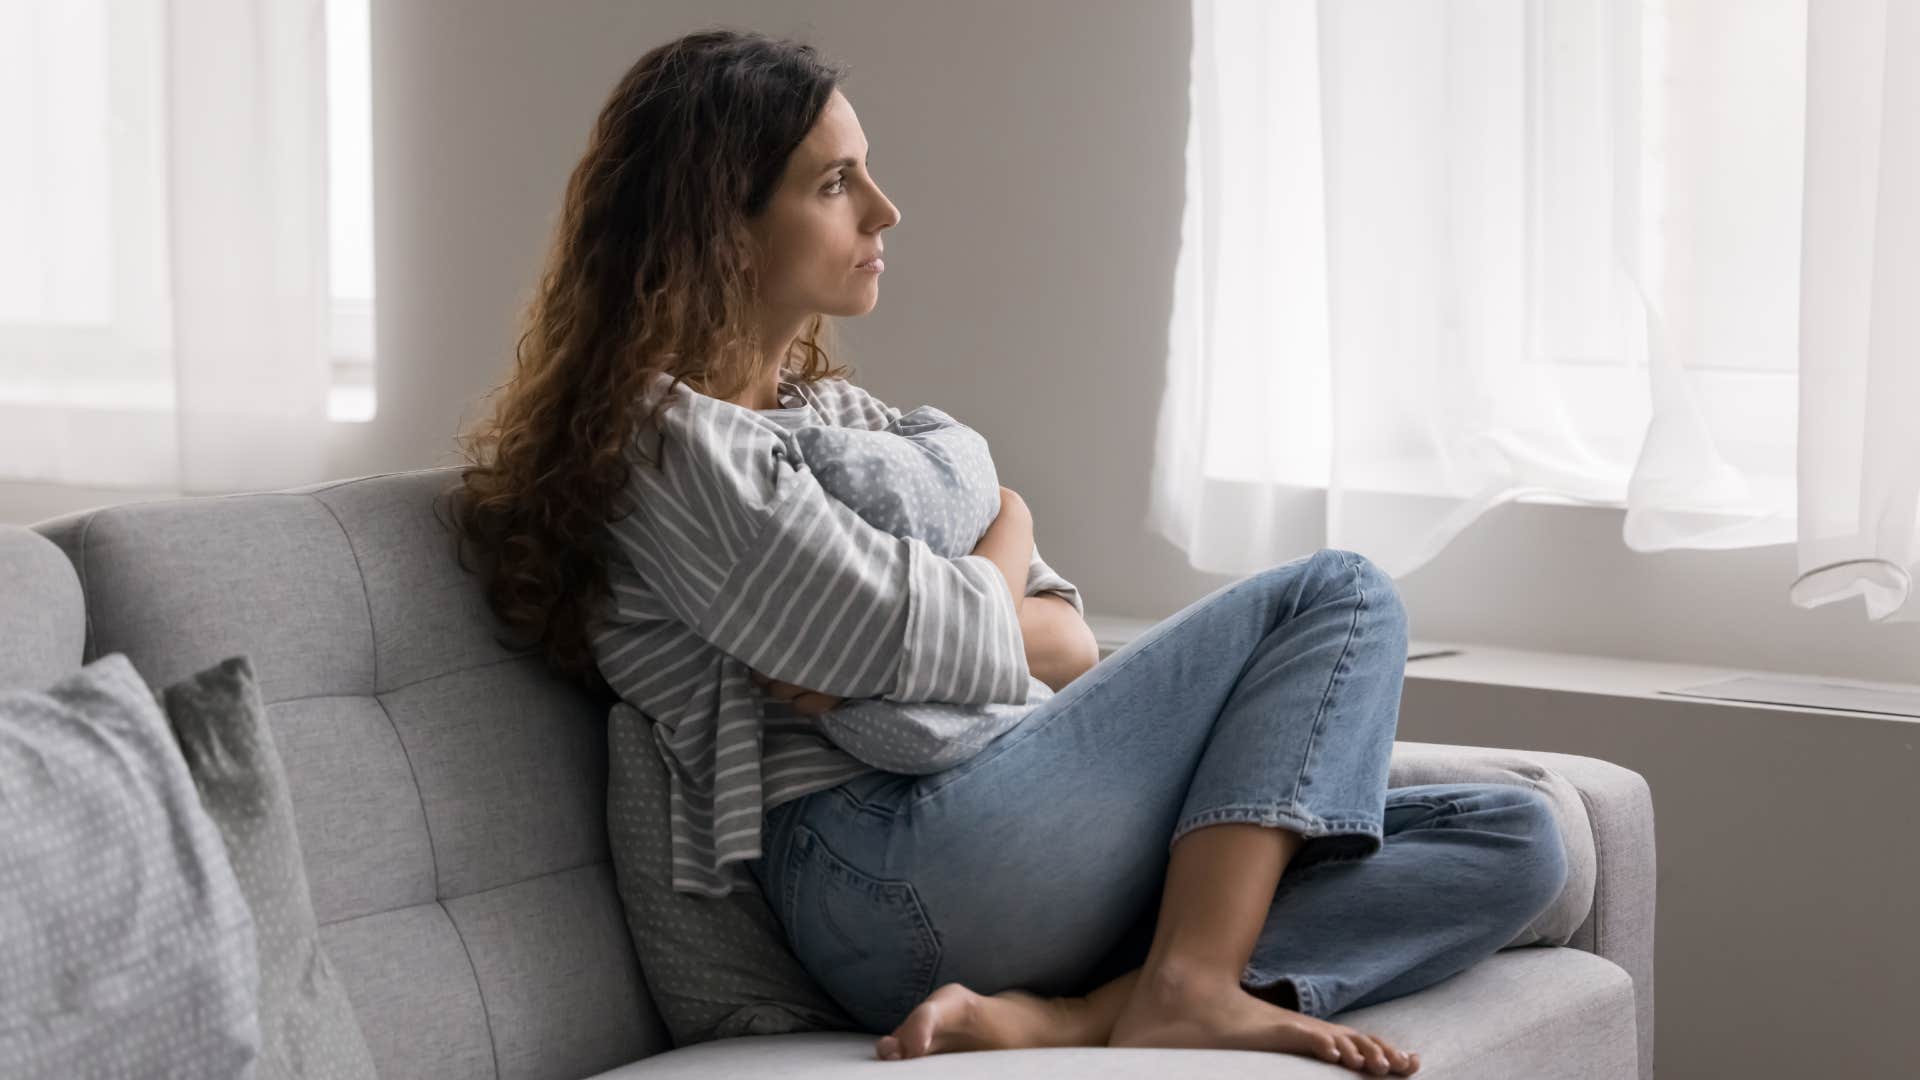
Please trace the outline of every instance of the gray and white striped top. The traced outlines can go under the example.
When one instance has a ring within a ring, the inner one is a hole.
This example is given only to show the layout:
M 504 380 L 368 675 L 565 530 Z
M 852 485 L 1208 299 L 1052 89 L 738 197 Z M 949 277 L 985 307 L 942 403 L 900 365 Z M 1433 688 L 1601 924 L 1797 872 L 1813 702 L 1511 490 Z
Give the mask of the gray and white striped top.
M 831 743 L 814 719 L 767 695 L 749 678 L 752 671 L 840 698 L 1023 705 L 1029 693 L 1029 672 L 1015 606 L 996 565 L 983 556 L 941 557 L 920 540 L 878 530 L 824 490 L 796 452 L 791 432 L 812 423 L 882 429 L 902 414 L 842 378 L 810 384 L 781 381 L 781 409 L 755 411 L 679 386 L 661 418 L 664 445 L 649 431 L 627 455 L 632 467 L 624 514 L 607 528 L 611 612 L 591 636 L 598 668 L 613 690 L 653 721 L 653 735 L 670 772 L 674 889 L 713 897 L 757 887 L 744 863 L 760 855 L 765 810 L 874 770 Z M 1034 548 L 1024 595 L 1055 591 L 1085 613 L 1078 589 L 1045 564 Z M 649 392 L 666 394 L 673 379 L 661 373 Z

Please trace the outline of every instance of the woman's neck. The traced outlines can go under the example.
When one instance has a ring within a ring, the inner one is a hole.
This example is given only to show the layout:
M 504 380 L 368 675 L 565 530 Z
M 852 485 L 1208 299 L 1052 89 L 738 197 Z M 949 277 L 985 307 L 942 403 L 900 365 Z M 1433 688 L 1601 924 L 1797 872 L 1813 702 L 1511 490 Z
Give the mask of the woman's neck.
M 779 387 L 784 376 L 776 371 L 768 380 L 756 384 L 734 398 L 728 399 L 731 403 L 756 411 L 763 411 L 783 408 L 779 393 Z

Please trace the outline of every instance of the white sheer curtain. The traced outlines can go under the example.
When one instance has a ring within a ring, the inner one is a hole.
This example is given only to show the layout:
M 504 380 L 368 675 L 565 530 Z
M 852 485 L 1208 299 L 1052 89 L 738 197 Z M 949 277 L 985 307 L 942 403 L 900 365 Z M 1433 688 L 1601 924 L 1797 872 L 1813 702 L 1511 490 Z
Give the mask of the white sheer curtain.
M 325 0 L 25 0 L 0 6 L 0 144 L 9 160 L 0 174 L 0 234 L 12 250 L 0 258 L 0 478 L 205 493 L 258 489 L 324 480 L 330 371 Z
M 1327 545 L 1361 551 L 1397 577 L 1424 564 L 1487 509 L 1524 494 L 1624 508 L 1623 542 L 1638 551 L 1799 543 L 1803 574 L 1790 597 L 1807 608 L 1865 592 L 1872 618 L 1920 619 L 1909 599 L 1920 466 L 1914 436 L 1916 322 L 1894 299 L 1915 294 L 1915 75 L 1884 58 L 1914 53 L 1913 4 L 1813 5 L 1800 0 L 1537 0 L 1529 3 L 1435 0 L 1361 4 L 1195 0 L 1187 190 L 1148 523 L 1209 572 L 1246 573 L 1291 556 L 1282 517 L 1304 489 L 1326 490 Z
M 1920 359 L 1920 64 L 1920 5 L 1907 1 L 1839 4 L 1820 1 L 1810 10 L 1803 274 L 1800 298 L 1800 528 L 1794 602 L 1807 608 L 1860 593 L 1872 618 L 1908 622 L 1920 617 L 1912 583 L 1920 562 Z

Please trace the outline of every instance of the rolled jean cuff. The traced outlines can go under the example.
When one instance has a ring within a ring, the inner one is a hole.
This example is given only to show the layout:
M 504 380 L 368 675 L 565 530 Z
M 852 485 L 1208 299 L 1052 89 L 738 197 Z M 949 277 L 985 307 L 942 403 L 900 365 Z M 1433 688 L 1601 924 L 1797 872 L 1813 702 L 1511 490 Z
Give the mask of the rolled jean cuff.
M 1279 983 L 1286 983 L 1293 989 L 1295 1002 L 1294 1011 L 1306 1016 L 1322 1019 L 1327 1019 L 1315 987 L 1308 977 L 1269 973 L 1261 970 L 1250 964 L 1244 968 L 1241 981 L 1244 987 L 1266 990 Z
M 1296 804 L 1255 805 L 1250 804 L 1221 807 L 1195 813 L 1177 823 L 1169 842 L 1169 848 L 1186 834 L 1200 827 L 1225 823 L 1242 823 L 1284 828 L 1299 834 L 1304 842 L 1287 867 L 1289 871 L 1317 864 L 1356 861 L 1376 853 L 1383 846 L 1383 824 L 1372 816 L 1323 818 Z

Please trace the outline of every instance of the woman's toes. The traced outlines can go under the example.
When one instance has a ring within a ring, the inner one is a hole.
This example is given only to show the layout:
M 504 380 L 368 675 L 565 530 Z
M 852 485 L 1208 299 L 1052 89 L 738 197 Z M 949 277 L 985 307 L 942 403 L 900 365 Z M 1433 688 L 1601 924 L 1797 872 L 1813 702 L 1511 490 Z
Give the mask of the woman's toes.
M 1339 1063 L 1341 1052 L 1335 1036 L 1330 1033 L 1323 1033 L 1316 1034 L 1312 1047 L 1314 1055 L 1320 1059 L 1332 1063 Z
M 1388 1065 L 1385 1054 L 1371 1037 L 1364 1035 L 1356 1035 L 1353 1040 L 1363 1059 L 1362 1067 L 1374 1075 L 1385 1075 L 1388 1069 Z
M 1385 1053 L 1390 1070 L 1397 1075 L 1407 1075 L 1411 1073 L 1414 1067 L 1414 1057 L 1410 1053 L 1403 1051 L 1384 1042 L 1379 1042 L 1380 1046 Z
M 888 1038 L 892 1039 L 896 1058 L 911 1058 L 958 1049 L 968 1049 L 977 1039 L 979 996 L 962 984 L 950 983 L 937 988 L 910 1013 Z

